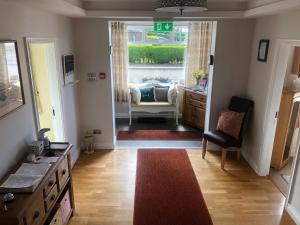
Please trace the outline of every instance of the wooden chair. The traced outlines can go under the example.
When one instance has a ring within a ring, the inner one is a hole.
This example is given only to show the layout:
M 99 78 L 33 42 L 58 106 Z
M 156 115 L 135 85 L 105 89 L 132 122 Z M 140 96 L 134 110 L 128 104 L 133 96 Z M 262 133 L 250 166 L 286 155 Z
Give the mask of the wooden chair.
M 240 157 L 240 149 L 242 145 L 242 140 L 243 130 L 245 126 L 245 123 L 249 114 L 251 109 L 253 108 L 254 102 L 250 100 L 234 96 L 233 96 L 231 100 L 230 104 L 228 108 L 229 110 L 239 112 L 245 112 L 245 114 L 241 127 L 239 134 L 239 139 L 236 139 L 220 131 L 216 130 L 212 131 L 204 132 L 203 137 L 203 147 L 202 158 L 205 159 L 206 152 L 207 148 L 207 142 L 209 141 L 221 147 L 222 147 L 222 151 L 221 168 L 224 169 L 225 162 L 226 160 L 226 156 L 228 149 L 229 148 L 233 147 L 236 149 L 237 153 L 237 158 L 239 161 Z

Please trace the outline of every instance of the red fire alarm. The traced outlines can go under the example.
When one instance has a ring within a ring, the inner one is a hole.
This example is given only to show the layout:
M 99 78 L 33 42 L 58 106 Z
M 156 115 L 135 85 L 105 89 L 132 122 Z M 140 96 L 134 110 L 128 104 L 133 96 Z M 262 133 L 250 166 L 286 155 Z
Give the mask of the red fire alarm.
M 102 72 L 99 74 L 99 78 L 101 79 L 105 79 L 106 77 L 106 73 Z

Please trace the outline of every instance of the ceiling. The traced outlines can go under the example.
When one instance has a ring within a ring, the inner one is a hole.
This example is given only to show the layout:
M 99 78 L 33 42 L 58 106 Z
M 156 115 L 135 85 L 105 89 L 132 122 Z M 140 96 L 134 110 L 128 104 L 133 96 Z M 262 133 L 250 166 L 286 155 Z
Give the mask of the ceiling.
M 177 13 L 159 13 L 155 11 L 157 4 L 157 0 L 3 0 L 9 2 L 16 2 L 19 4 L 25 4 L 31 7 L 35 7 L 72 17 L 84 17 L 107 18 L 142 18 L 165 17 L 171 17 L 184 19 L 187 18 L 248 18 L 264 16 L 279 13 L 288 10 L 299 8 L 300 10 L 300 0 L 208 0 L 208 11 L 197 13 L 186 13 L 182 16 Z

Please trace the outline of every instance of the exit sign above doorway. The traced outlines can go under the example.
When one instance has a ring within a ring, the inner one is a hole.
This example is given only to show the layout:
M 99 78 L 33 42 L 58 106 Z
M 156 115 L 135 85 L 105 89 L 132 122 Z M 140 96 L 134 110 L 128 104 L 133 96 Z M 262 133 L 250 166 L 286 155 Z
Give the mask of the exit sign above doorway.
M 154 22 L 154 32 L 172 32 L 173 30 L 173 22 Z

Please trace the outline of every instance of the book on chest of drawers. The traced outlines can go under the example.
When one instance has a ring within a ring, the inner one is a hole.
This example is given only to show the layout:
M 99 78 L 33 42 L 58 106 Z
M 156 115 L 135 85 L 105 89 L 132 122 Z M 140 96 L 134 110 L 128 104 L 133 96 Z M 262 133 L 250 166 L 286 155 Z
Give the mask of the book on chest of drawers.
M 62 225 L 66 225 L 72 216 L 75 210 L 73 190 L 71 167 L 71 158 L 70 151 L 73 145 L 65 143 L 55 143 L 63 145 L 65 144 L 66 148 L 62 149 L 51 149 L 44 152 L 44 156 L 51 152 L 53 156 L 58 157 L 56 162 L 51 163 L 50 167 L 38 185 L 32 193 L 14 193 L 14 201 L 5 205 L 2 200 L 0 203 L 0 222 L 1 225 L 38 225 L 51 224 L 49 222 L 57 210 L 61 210 L 64 216 Z M 5 193 L 0 193 L 1 200 Z M 10 171 L 9 175 L 16 171 Z M 4 210 L 5 206 L 7 210 Z

